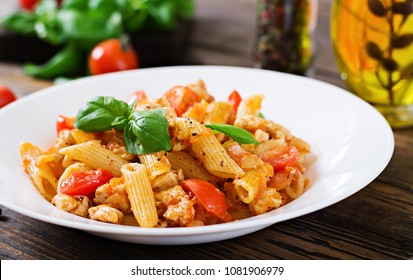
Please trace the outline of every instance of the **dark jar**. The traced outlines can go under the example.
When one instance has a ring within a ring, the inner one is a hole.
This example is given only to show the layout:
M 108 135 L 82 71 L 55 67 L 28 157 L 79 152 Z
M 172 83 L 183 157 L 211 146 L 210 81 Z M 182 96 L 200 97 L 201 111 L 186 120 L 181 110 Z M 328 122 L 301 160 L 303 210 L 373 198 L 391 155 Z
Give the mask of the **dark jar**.
M 253 48 L 253 59 L 256 67 L 259 68 L 285 72 L 301 75 L 305 75 L 310 65 L 314 55 L 314 43 L 312 39 L 316 23 L 316 17 L 318 5 L 317 0 L 257 0 L 256 30 L 254 47 Z

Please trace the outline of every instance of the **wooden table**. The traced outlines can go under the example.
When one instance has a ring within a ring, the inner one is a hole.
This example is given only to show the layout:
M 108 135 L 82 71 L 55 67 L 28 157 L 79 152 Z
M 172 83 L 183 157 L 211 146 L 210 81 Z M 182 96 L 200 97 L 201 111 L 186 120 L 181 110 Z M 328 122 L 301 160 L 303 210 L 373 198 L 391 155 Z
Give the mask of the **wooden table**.
M 124 243 L 97 237 L 77 230 L 49 224 L 29 218 L 2 207 L 3 213 L 6 219 L 0 221 L 0 259 L 7 259 L 407 259 L 413 257 L 413 128 L 394 131 L 396 145 L 393 157 L 384 172 L 362 190 L 343 201 L 319 211 L 288 221 L 279 223 L 252 234 L 230 240 L 208 244 L 188 246 L 154 246 Z M 252 67 L 251 52 L 255 26 L 255 0 L 199 0 L 187 54 L 184 59 L 184 64 L 230 65 L 235 66 Z M 331 0 L 320 0 L 319 17 L 316 40 L 318 52 L 314 64 L 312 77 L 341 87 L 345 87 L 339 76 L 333 57 L 329 39 L 329 17 Z M 51 83 L 32 79 L 23 75 L 21 65 L 0 63 L 0 82 L 9 86 L 20 96 L 24 96 L 34 91 L 50 86 Z M 1 13 L 6 13 L 12 9 L 14 0 L 2 0 Z

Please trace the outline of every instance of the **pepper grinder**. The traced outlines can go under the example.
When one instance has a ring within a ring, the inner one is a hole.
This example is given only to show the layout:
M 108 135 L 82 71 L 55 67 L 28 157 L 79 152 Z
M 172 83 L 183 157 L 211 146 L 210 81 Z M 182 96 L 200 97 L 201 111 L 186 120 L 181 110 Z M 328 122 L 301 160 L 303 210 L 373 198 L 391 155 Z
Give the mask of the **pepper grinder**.
M 265 69 L 290 73 L 300 75 L 306 75 L 314 56 L 315 49 L 313 35 L 316 25 L 318 3 L 317 0 L 257 0 L 256 29 L 255 40 L 253 48 L 253 58 L 255 67 Z

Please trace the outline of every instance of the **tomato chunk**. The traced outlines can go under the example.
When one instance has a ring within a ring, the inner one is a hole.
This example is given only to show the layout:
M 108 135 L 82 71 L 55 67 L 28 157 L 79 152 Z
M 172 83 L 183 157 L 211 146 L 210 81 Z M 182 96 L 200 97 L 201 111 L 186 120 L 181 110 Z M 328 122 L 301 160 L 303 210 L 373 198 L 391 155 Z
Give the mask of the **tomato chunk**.
M 285 167 L 290 166 L 294 166 L 297 162 L 299 158 L 300 154 L 299 150 L 294 146 L 283 146 L 276 148 L 276 149 L 265 152 L 260 156 L 262 160 L 272 165 L 274 169 L 274 171 L 280 171 L 285 169 Z
M 198 101 L 197 95 L 190 88 L 182 86 L 175 86 L 169 90 L 164 94 L 162 98 L 166 100 L 169 104 L 175 111 L 178 116 L 180 116 L 184 113 Z
M 187 193 L 191 193 L 196 196 L 201 204 L 204 208 L 207 213 L 213 216 L 218 218 L 220 221 L 227 222 L 231 221 L 231 217 L 227 211 L 227 205 L 223 195 L 213 184 L 207 181 L 199 179 L 187 179 L 182 182 L 182 187 Z
M 232 105 L 233 109 L 232 111 L 235 116 L 236 116 L 239 105 L 242 100 L 242 99 L 239 93 L 235 90 L 228 96 L 228 102 Z
M 7 87 L 0 84 L 0 108 L 1 108 L 16 100 L 17 99 L 16 96 L 12 90 L 11 90 Z
M 25 10 L 32 11 L 34 11 L 35 7 L 39 1 L 40 0 L 19 0 L 20 7 Z
M 63 181 L 59 187 L 60 192 L 67 195 L 87 195 L 93 192 L 100 186 L 108 182 L 114 177 L 111 172 L 102 168 L 96 170 L 80 171 L 76 171 L 72 173 L 70 177 Z
M 73 117 L 69 117 L 61 115 L 59 115 L 56 121 L 56 131 L 59 136 L 60 131 L 64 130 L 65 129 L 70 129 L 68 130 L 74 129 L 75 118 Z
M 139 105 L 147 102 L 148 100 L 146 93 L 142 90 L 137 90 L 139 91 L 134 92 L 126 99 L 126 103 L 131 104 L 134 102 L 136 102 L 135 107 Z

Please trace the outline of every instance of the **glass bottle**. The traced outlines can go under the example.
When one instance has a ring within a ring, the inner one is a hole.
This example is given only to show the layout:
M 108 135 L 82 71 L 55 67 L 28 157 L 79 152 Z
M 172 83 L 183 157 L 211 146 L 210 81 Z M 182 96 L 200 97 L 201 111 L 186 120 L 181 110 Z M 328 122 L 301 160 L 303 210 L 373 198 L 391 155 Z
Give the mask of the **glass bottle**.
M 318 0 L 257 0 L 256 31 L 255 41 L 253 49 L 253 59 L 256 67 L 259 68 L 285 72 L 301 75 L 305 75 L 310 65 L 314 55 L 314 44 L 313 35 L 316 24 L 316 13 L 318 6 Z
M 393 128 L 399 128 L 413 126 L 413 0 L 334 0 L 331 15 L 331 37 L 333 48 L 342 79 L 347 83 L 349 90 L 371 104 L 382 113 Z

